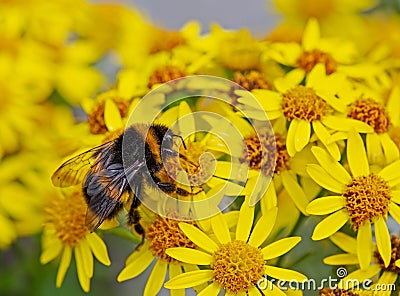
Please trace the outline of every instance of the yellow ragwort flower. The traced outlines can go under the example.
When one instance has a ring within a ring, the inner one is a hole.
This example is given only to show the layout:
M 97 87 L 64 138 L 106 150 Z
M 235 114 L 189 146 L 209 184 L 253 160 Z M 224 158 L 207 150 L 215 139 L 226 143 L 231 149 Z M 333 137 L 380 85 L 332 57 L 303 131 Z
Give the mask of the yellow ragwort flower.
M 313 146 L 312 150 L 319 164 L 308 164 L 307 173 L 322 187 L 338 195 L 324 196 L 316 199 L 307 206 L 307 212 L 312 215 L 329 215 L 316 226 L 312 238 L 316 241 L 330 236 L 337 232 L 346 222 L 350 222 L 353 228 L 357 233 L 357 252 L 360 263 L 363 268 L 367 267 L 371 258 L 372 242 L 372 225 L 374 225 L 375 235 L 377 246 L 386 267 L 389 265 L 391 256 L 390 237 L 386 222 L 389 213 L 399 224 L 400 220 L 399 194 L 395 187 L 400 181 L 400 161 L 398 160 L 386 166 L 378 172 L 371 171 L 362 139 L 358 133 L 349 131 L 347 150 L 347 159 L 350 173 L 339 163 L 334 160 L 324 149 Z
M 267 53 L 271 58 L 280 64 L 296 68 L 302 73 L 303 77 L 313 69 L 317 64 L 321 63 L 325 65 L 325 70 L 327 75 L 334 73 L 339 70 L 340 65 L 344 65 L 351 64 L 355 59 L 356 53 L 354 44 L 344 40 L 337 40 L 330 38 L 322 38 L 318 21 L 314 18 L 310 18 L 307 23 L 303 33 L 301 43 L 291 42 L 279 43 L 281 42 L 271 43 Z
M 262 90 L 253 90 L 252 93 L 258 100 L 266 112 L 270 120 L 278 119 L 284 117 L 289 123 L 286 139 L 286 148 L 289 155 L 293 156 L 297 153 L 303 150 L 306 145 L 310 143 L 313 135 L 317 137 L 335 159 L 340 161 L 341 155 L 338 145 L 334 142 L 329 140 L 331 136 L 331 128 L 339 126 L 340 130 L 349 130 L 353 127 L 360 132 L 372 132 L 373 130 L 368 124 L 349 118 L 343 120 L 339 115 L 346 111 L 346 105 L 345 101 L 341 99 L 343 91 L 349 90 L 350 86 L 343 76 L 339 74 L 325 75 L 325 67 L 321 64 L 317 64 L 307 76 L 305 85 L 301 85 L 303 78 L 303 72 L 297 69 L 291 71 L 284 77 L 275 80 L 275 86 L 278 91 Z M 245 112 L 248 116 L 258 115 L 259 110 L 253 110 L 252 106 L 246 105 L 246 100 L 239 98 L 239 103 L 244 104 Z M 338 88 L 339 84 L 343 88 Z
M 387 285 L 387 286 L 395 283 L 400 273 L 400 268 L 398 267 L 400 264 L 400 239 L 396 236 L 392 234 L 391 241 L 391 257 L 389 265 L 385 266 L 384 262 L 375 244 L 372 246 L 372 250 L 369 250 L 371 257 L 369 258 L 371 264 L 364 266 L 362 265 L 368 262 L 367 260 L 360 261 L 357 254 L 358 250 L 356 239 L 344 233 L 338 232 L 330 237 L 330 240 L 347 253 L 332 255 L 324 258 L 324 263 L 331 265 L 359 265 L 359 269 L 352 272 L 342 279 L 338 286 L 347 289 L 352 288 L 349 284 L 354 282 L 356 280 L 361 283 L 363 281 L 367 279 L 375 279 L 374 284 L 369 287 L 372 291 L 378 285 Z M 386 291 L 389 295 L 390 295 L 390 291 Z
M 60 288 L 71 262 L 73 252 L 74 252 L 78 278 L 82 289 L 87 293 L 90 289 L 90 280 L 93 276 L 93 269 L 94 265 L 93 256 L 104 265 L 110 265 L 110 261 L 108 255 L 106 246 L 102 239 L 94 232 L 90 232 L 85 221 L 86 217 L 87 205 L 83 195 L 79 192 L 75 191 L 62 195 L 58 195 L 53 198 L 45 209 L 45 219 L 44 232 L 42 238 L 42 253 L 40 257 L 40 263 L 45 264 L 61 256 L 61 258 L 56 280 L 56 286 Z
M 165 250 L 174 247 L 184 247 L 194 249 L 195 245 L 184 233 L 178 226 L 179 223 L 177 215 L 169 215 L 170 219 L 159 216 L 146 227 L 146 232 L 145 236 L 146 240 L 143 245 L 140 246 L 126 259 L 125 266 L 116 279 L 120 282 L 134 278 L 139 275 L 150 266 L 153 261 L 156 260 L 146 284 L 143 296 L 149 296 L 156 295 L 161 288 L 165 280 L 167 273 L 171 279 L 178 275 L 182 274 L 182 269 L 188 271 L 199 270 L 197 266 L 192 264 L 181 263 L 168 255 Z M 173 296 L 184 293 L 183 288 L 170 294 Z
M 280 256 L 286 253 L 301 241 L 301 237 L 288 237 L 272 243 L 261 249 L 260 246 L 270 234 L 276 220 L 277 208 L 273 207 L 259 219 L 252 230 L 254 215 L 254 207 L 249 207 L 247 198 L 241 207 L 235 233 L 232 238 L 225 215 L 219 213 L 211 218 L 211 226 L 216 238 L 211 237 L 199 229 L 187 223 L 180 223 L 179 227 L 199 249 L 194 249 L 178 247 L 168 249 L 165 253 L 179 261 L 204 266 L 201 270 L 184 273 L 166 282 L 164 287 L 174 290 L 192 287 L 201 284 L 212 282 L 197 295 L 217 295 L 223 289 L 229 294 L 240 294 L 259 295 L 256 284 L 265 275 L 281 279 L 288 279 L 302 281 L 307 277 L 295 271 L 266 264 L 266 261 Z M 268 288 L 273 290 L 277 295 L 286 295 L 268 280 Z

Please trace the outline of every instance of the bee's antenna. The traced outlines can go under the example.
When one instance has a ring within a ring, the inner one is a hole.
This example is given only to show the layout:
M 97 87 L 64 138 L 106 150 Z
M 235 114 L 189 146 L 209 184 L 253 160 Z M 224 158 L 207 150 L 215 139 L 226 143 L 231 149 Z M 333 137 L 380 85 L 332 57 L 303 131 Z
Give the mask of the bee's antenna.
M 181 137 L 183 136 L 177 135 L 174 134 L 173 136 L 179 138 L 182 142 L 184 149 L 187 150 L 187 148 L 183 138 Z

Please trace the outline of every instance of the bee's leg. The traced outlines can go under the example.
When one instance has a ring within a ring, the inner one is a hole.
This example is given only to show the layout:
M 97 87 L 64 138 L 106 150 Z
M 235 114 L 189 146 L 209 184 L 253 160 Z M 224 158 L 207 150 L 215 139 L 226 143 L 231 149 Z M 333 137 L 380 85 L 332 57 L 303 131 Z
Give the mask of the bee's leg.
M 172 183 L 156 182 L 158 183 L 156 183 L 161 190 L 166 193 L 172 193 L 176 191 L 176 185 Z
M 189 196 L 191 193 L 183 189 L 178 187 L 174 184 L 170 183 L 166 183 L 158 182 L 157 184 L 162 191 L 168 194 L 169 193 L 175 193 L 179 195 L 180 196 Z
M 135 230 L 138 234 L 142 236 L 142 238 L 141 242 L 138 247 L 142 245 L 144 243 L 145 235 L 145 231 L 141 225 L 140 222 L 140 214 L 138 210 L 138 208 L 141 203 L 139 198 L 140 190 L 141 190 L 140 186 L 136 186 L 135 190 L 133 194 L 133 198 L 131 206 L 128 215 L 128 225 L 133 226 Z

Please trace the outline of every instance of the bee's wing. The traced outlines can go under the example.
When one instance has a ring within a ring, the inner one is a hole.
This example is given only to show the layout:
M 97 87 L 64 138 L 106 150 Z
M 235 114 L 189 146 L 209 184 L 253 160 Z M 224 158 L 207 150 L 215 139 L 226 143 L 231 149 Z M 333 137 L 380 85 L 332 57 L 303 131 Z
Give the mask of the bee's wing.
M 125 172 L 123 165 L 115 163 L 93 174 L 90 171 L 84 185 L 87 194 L 90 198 L 88 205 L 88 209 L 86 217 L 86 223 L 91 231 L 93 231 L 99 227 L 105 219 L 113 217 L 122 209 L 123 203 L 121 199 L 130 187 L 126 173 L 129 172 L 130 177 L 135 176 L 145 165 L 144 163 L 138 161 L 128 166 Z
M 98 164 L 100 160 L 107 156 L 109 151 L 113 148 L 114 140 L 91 149 L 80 154 L 70 159 L 64 163 L 56 170 L 52 176 L 52 182 L 54 186 L 61 187 L 67 187 L 75 185 L 82 183 L 83 180 L 89 169 Z

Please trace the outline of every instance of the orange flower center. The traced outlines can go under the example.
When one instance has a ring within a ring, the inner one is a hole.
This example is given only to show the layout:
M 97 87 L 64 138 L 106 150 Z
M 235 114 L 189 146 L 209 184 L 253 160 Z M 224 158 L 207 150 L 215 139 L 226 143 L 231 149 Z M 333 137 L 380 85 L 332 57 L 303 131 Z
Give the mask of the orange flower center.
M 173 219 L 158 217 L 147 229 L 145 235 L 146 239 L 150 241 L 150 246 L 149 248 L 155 257 L 157 257 L 170 263 L 178 263 L 178 261 L 171 257 L 167 255 L 165 251 L 169 248 L 178 247 L 192 248 L 193 249 L 195 248 L 195 244 L 180 230 L 179 225 L 180 221 Z
M 55 228 L 56 235 L 62 242 L 64 244 L 72 247 L 77 245 L 81 239 L 82 239 L 90 232 L 85 223 L 87 206 L 83 196 L 79 193 L 73 193 L 72 195 L 65 197 L 60 197 L 54 198 L 45 210 L 46 216 L 45 224 Z
M 247 150 L 243 154 L 240 159 L 241 162 L 248 162 L 251 169 L 259 169 L 265 174 L 270 176 L 274 173 L 278 173 L 285 170 L 289 169 L 289 163 L 290 157 L 286 149 L 286 145 L 285 140 L 280 134 L 276 133 L 274 136 L 266 134 L 261 134 L 260 139 L 256 136 L 245 139 Z M 275 161 L 275 167 L 271 166 L 271 162 Z M 270 152 L 275 151 L 275 154 Z M 273 159 L 275 156 L 275 160 Z
M 180 68 L 175 66 L 168 65 L 163 67 L 162 67 L 155 70 L 151 75 L 149 79 L 148 86 L 150 88 L 157 84 L 162 84 L 175 79 L 185 77 L 186 73 L 181 69 Z
M 329 112 L 330 108 L 328 104 L 321 98 L 317 95 L 313 89 L 308 87 L 302 86 L 297 86 L 289 90 L 283 94 L 282 107 L 283 113 L 285 117 L 289 120 L 298 119 L 304 119 L 310 122 L 317 120 L 320 120 Z
M 396 272 L 394 273 L 400 274 L 400 268 L 395 265 L 395 261 L 400 260 L 400 240 L 396 235 L 392 235 L 391 240 L 391 246 L 392 250 L 391 255 L 391 260 L 388 266 L 389 267 L 386 267 L 382 258 L 377 249 L 374 253 L 375 262 L 380 265 L 383 270 L 391 272 Z
M 231 293 L 236 293 L 248 291 L 253 286 L 261 279 L 264 274 L 264 270 L 265 262 L 262 254 L 260 250 L 240 240 L 235 240 L 235 241 L 221 245 L 219 249 L 213 254 L 214 258 L 214 262 L 210 265 L 213 270 L 213 281 L 219 284 L 227 291 Z
M 271 85 L 265 75 L 259 72 L 260 71 L 251 70 L 246 72 L 235 71 L 234 74 L 233 81 L 240 85 L 244 88 L 250 91 L 254 89 L 271 89 Z
M 90 132 L 93 134 L 103 134 L 107 132 L 108 130 L 104 120 L 105 101 L 102 101 L 98 104 L 97 104 L 88 117 L 88 123 L 90 128 Z M 125 117 L 127 115 L 129 104 L 130 103 L 122 99 L 117 98 L 113 98 L 113 100 L 117 107 L 120 113 L 121 117 Z
M 375 101 L 372 99 L 359 99 L 351 104 L 348 113 L 348 117 L 362 121 L 370 125 L 374 129 L 376 133 L 384 133 L 388 131 L 390 126 L 390 119 L 384 105 Z
M 311 51 L 307 51 L 303 52 L 298 61 L 298 63 L 299 67 L 303 69 L 307 72 L 310 72 L 314 67 L 316 65 L 319 63 L 323 63 L 325 66 L 327 75 L 331 74 L 335 72 L 337 67 L 337 63 L 336 62 L 330 54 L 322 52 L 322 51 L 315 49 Z
M 349 213 L 351 222 L 352 222 L 354 230 L 358 229 L 361 226 L 368 220 L 372 222 L 374 218 L 386 216 L 391 196 L 390 184 L 381 177 L 372 173 L 367 176 L 360 176 L 352 179 L 352 180 L 343 194 L 347 200 L 345 206 Z
M 154 33 L 154 38 L 151 50 L 149 52 L 153 54 L 162 51 L 169 51 L 178 46 L 186 43 L 185 39 L 179 31 L 167 31 L 160 29 Z

